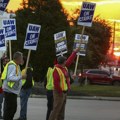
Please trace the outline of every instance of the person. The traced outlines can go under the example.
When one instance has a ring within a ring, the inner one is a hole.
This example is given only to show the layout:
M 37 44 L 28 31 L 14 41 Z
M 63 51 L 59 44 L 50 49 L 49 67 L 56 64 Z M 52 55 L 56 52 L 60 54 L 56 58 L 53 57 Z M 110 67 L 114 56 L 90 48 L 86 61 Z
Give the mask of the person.
M 52 77 L 54 68 L 50 67 L 49 66 L 47 73 L 44 83 L 45 88 L 46 88 L 47 102 L 47 109 L 46 120 L 48 120 L 51 112 L 53 108 L 53 75 Z
M 0 78 L 0 119 L 3 119 L 2 113 L 2 109 L 3 97 L 3 91 L 2 86 L 3 82 Z M 7 56 L 3 56 L 1 59 L 1 71 L 0 75 L 1 75 L 4 69 L 5 65 L 9 62 L 9 58 Z M 4 110 L 4 109 L 3 108 L 3 110 Z
M 53 100 L 54 102 L 53 95 L 53 87 L 54 89 L 53 80 L 53 75 L 54 67 L 48 67 L 47 73 L 45 79 L 44 84 L 45 90 L 46 88 L 47 102 L 47 109 L 46 120 L 49 120 L 49 117 L 53 108 Z M 73 75 L 72 77 L 69 70 L 68 74 L 69 72 L 70 79 L 70 83 L 71 85 L 74 81 L 73 78 L 74 80 Z M 57 64 L 58 63 L 56 59 L 54 60 L 54 64 Z
M 76 56 L 76 54 L 79 50 L 79 48 L 77 48 L 71 55 L 67 60 L 66 57 L 62 56 L 59 56 L 57 59 L 58 64 L 56 64 L 53 72 L 53 82 L 54 86 L 53 95 L 54 98 L 53 109 L 50 115 L 49 120 L 64 120 L 65 112 L 65 108 L 67 93 L 70 89 L 70 80 L 68 71 L 67 67 L 69 67 L 72 63 L 74 60 Z
M 31 65 L 29 64 L 27 69 L 27 73 L 25 74 L 27 74 L 27 78 L 22 80 L 22 88 L 20 92 L 20 104 L 21 108 L 20 113 L 20 117 L 17 119 L 15 120 L 27 120 L 27 106 L 28 100 L 32 90 L 33 85 L 34 87 L 33 73 L 33 69 Z M 26 70 L 25 67 L 26 63 L 26 59 L 24 56 L 24 61 L 23 68 L 25 69 L 22 70 L 22 74 L 24 74 Z
M 1 78 L 3 81 L 3 88 L 5 100 L 4 99 L 5 105 L 4 114 L 3 118 L 4 116 L 4 120 L 13 120 L 15 114 L 17 109 L 17 96 L 20 92 L 20 90 L 22 86 L 22 79 L 25 79 L 26 77 L 26 75 L 21 75 L 21 71 L 19 65 L 23 63 L 23 54 L 20 52 L 16 52 L 15 54 L 14 52 L 13 59 L 13 60 L 8 63 L 7 64 L 5 67 L 3 72 Z

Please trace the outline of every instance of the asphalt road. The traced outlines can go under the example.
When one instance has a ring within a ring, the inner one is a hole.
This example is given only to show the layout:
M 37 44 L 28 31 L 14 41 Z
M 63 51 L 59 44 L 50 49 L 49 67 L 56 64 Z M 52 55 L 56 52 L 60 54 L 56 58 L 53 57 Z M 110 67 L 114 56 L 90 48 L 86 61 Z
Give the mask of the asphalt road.
M 66 111 L 66 115 L 65 120 L 120 120 L 120 102 L 118 101 L 109 101 L 91 100 L 75 100 L 69 99 L 67 100 Z M 28 120 L 45 120 L 46 113 L 47 107 L 46 109 L 46 104 L 47 102 L 45 98 L 31 98 L 29 99 L 28 108 Z M 19 112 L 20 108 L 19 103 L 19 98 L 18 100 L 18 108 L 17 112 L 15 116 L 15 118 L 19 117 Z

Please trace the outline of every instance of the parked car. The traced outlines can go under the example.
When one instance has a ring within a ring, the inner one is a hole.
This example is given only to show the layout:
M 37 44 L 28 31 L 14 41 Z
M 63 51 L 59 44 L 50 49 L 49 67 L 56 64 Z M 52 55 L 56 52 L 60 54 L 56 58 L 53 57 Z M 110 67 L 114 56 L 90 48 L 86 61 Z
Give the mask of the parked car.
M 86 81 L 84 80 L 87 80 L 87 83 L 90 84 L 108 84 L 118 86 L 120 86 L 120 77 L 119 76 L 115 76 L 111 74 L 107 71 L 98 69 L 88 69 L 90 70 L 85 70 L 84 72 L 79 74 L 79 78 L 82 83 Z

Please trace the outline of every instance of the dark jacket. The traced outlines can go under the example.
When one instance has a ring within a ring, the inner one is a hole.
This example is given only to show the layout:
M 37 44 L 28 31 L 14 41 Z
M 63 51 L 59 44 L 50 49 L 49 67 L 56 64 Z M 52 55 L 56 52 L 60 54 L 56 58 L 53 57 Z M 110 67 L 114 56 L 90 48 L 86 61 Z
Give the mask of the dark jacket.
M 27 76 L 25 84 L 22 86 L 22 89 L 28 89 L 33 87 L 32 83 L 33 75 L 33 71 L 30 66 L 27 70 L 27 74 L 26 72 Z

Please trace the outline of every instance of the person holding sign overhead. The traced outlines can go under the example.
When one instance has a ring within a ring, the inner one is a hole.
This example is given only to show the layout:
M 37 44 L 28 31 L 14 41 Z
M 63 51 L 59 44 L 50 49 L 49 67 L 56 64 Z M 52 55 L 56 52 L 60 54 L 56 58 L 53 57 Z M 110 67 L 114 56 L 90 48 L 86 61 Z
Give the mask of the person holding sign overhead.
M 76 56 L 76 54 L 79 50 L 79 48 L 76 48 L 69 58 L 67 60 L 66 57 L 62 56 L 59 56 L 57 59 L 58 64 L 55 65 L 53 73 L 53 82 L 54 86 L 53 95 L 54 98 L 53 109 L 49 118 L 49 120 L 64 120 L 65 112 L 65 108 L 67 93 L 70 89 L 70 80 L 68 71 L 67 67 L 69 67 L 72 63 L 74 60 Z
M 7 64 L 5 67 L 3 72 L 2 75 L 1 79 L 4 81 L 3 84 L 3 88 L 5 99 L 5 104 L 4 117 L 3 115 L 4 119 L 5 120 L 13 120 L 15 114 L 17 109 L 17 96 L 20 92 L 22 85 L 22 79 L 26 79 L 26 75 L 21 75 L 21 71 L 19 67 L 19 65 L 23 63 L 23 54 L 20 52 L 16 52 L 15 54 L 14 52 L 13 59 L 13 60 L 8 63 Z

